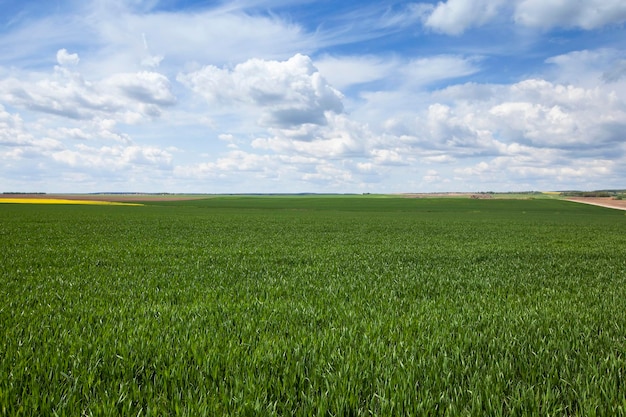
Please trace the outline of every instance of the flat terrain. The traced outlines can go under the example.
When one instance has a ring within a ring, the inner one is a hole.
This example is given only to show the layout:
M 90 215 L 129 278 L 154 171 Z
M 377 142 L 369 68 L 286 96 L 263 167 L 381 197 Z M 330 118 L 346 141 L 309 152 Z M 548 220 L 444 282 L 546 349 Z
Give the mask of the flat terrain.
M 0 195 L 0 199 L 7 198 L 36 199 L 51 199 L 74 200 L 97 201 L 124 202 L 164 201 L 185 201 L 197 199 L 206 199 L 207 195 L 161 194 L 26 194 L 12 194 L 9 193 Z
M 622 210 L 626 210 L 626 200 L 619 200 L 609 197 L 567 197 L 566 200 L 571 201 L 588 204 L 604 207 L 617 209 Z
M 625 416 L 626 358 L 626 216 L 620 211 L 555 199 L 515 200 L 455 198 L 417 198 L 364 196 L 254 197 L 229 196 L 181 201 L 144 201 L 142 206 L 0 204 L 0 415 L 188 416 L 217 415 L 258 416 L 484 415 L 495 416 Z
M 53 199 L 95 201 L 124 202 L 139 202 L 180 201 L 199 200 L 216 197 L 199 194 L 143 194 L 139 193 L 135 194 L 85 194 L 7 194 L 0 195 L 0 199 L 11 199 L 15 198 L 26 199 Z M 532 195 L 492 194 L 457 193 L 408 193 L 395 195 L 410 198 L 450 198 L 503 199 L 536 198 Z M 609 197 L 566 197 L 565 200 L 618 209 L 622 210 L 626 210 L 626 200 L 619 200 Z M 557 197 L 551 196 L 551 198 L 559 198 Z

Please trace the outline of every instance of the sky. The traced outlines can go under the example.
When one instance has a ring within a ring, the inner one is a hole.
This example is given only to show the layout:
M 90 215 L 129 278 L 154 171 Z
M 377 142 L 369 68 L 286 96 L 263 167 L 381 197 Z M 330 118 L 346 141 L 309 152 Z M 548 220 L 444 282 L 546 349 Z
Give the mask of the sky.
M 373 193 L 588 190 L 626 188 L 626 3 L 622 0 L 453 0 L 439 1 L 237 0 L 231 1 L 163 0 L 0 0 L 0 192 L 90 193 L 95 192 L 246 193 Z

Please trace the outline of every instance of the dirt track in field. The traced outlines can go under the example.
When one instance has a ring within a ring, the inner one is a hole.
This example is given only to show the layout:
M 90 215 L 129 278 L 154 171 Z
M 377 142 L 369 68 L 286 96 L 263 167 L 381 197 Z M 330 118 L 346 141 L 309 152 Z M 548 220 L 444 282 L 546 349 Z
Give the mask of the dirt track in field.
M 626 210 L 626 200 L 617 200 L 610 197 L 570 197 L 565 200 L 576 202 L 588 204 L 610 208 L 622 210 Z
M 626 200 L 618 200 L 611 197 L 569 197 L 564 200 L 592 205 L 621 210 L 626 210 Z M 405 194 L 406 197 L 413 198 L 451 197 L 483 198 L 490 198 L 493 197 L 489 194 L 456 193 L 426 193 L 422 194 L 418 193 L 413 193 L 411 194 Z

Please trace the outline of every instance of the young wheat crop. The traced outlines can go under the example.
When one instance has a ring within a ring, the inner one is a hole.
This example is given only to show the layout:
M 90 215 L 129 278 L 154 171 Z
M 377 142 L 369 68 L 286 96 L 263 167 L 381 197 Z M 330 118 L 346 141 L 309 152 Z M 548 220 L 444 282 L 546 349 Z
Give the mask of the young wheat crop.
M 554 200 L 483 200 L 344 197 L 226 197 L 184 202 L 151 202 L 141 207 L 106 206 L 0 205 L 0 412 L 4 415 L 298 415 L 303 416 L 416 415 L 625 415 L 626 337 L 626 217 L 619 211 Z

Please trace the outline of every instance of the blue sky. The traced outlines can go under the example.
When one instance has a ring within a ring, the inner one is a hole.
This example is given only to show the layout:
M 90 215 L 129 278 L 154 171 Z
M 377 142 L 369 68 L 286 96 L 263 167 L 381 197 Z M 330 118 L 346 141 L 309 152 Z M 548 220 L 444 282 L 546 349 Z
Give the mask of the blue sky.
M 620 0 L 478 0 L 353 2 L 260 0 L 221 1 L 131 0 L 34 1 L 0 0 L 0 191 L 83 192 L 124 191 L 234 193 L 257 192 L 367 192 L 507 191 L 626 188 L 626 3 Z

